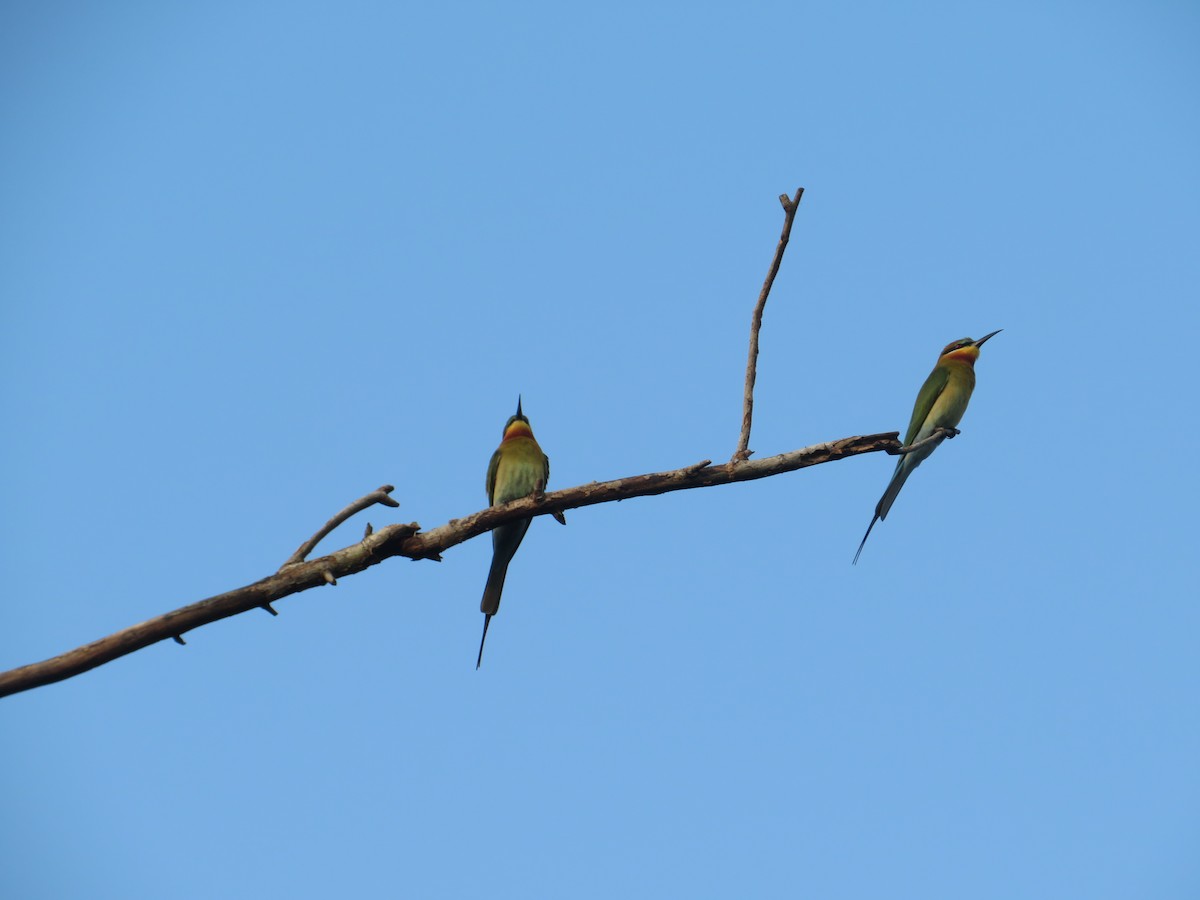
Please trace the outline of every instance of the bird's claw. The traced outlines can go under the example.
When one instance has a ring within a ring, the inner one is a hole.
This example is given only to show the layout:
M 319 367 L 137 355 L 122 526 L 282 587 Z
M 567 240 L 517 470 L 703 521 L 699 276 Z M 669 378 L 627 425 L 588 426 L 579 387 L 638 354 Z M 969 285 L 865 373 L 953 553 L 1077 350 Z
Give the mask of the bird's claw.
M 531 495 L 535 503 L 541 504 L 545 499 L 544 483 L 539 479 Z M 562 525 L 566 525 L 565 516 L 561 511 L 551 512 L 552 517 Z

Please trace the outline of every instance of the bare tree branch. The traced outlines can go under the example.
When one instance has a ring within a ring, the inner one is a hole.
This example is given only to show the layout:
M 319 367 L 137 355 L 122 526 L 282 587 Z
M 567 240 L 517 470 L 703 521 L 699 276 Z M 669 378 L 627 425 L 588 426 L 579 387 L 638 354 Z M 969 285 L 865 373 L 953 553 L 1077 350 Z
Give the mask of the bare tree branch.
M 251 584 L 192 604 L 145 621 L 55 657 L 0 673 L 0 697 L 69 678 L 168 638 L 184 646 L 183 633 L 259 607 L 276 616 L 272 603 L 288 596 L 321 585 L 337 585 L 337 580 L 396 556 L 439 561 L 441 552 L 508 522 L 548 514 L 564 524 L 563 510 L 639 497 L 769 477 L 811 466 L 872 452 L 908 453 L 956 436 L 957 429 L 941 429 L 908 447 L 901 446 L 896 432 L 850 437 L 750 462 L 749 444 L 759 336 L 764 307 L 790 237 L 791 228 L 804 188 L 799 188 L 794 197 L 779 196 L 786 215 L 781 236 L 753 314 L 745 387 L 743 420 L 738 449 L 728 463 L 714 467 L 709 459 L 675 470 L 587 484 L 546 494 L 540 484 L 531 496 L 500 506 L 491 507 L 423 533 L 417 523 L 388 525 L 376 532 L 368 522 L 362 541 L 309 562 L 305 559 L 325 536 L 354 514 L 376 503 L 394 507 L 400 505 L 388 495 L 394 488 L 388 484 L 350 504 L 293 553 L 278 572 Z
M 322 539 L 353 515 L 377 503 L 395 508 L 400 503 L 388 495 L 394 490 L 394 486 L 386 484 L 350 504 L 333 517 L 314 535 L 299 547 L 280 569 L 303 561 Z M 275 612 L 267 606 L 268 611 Z
M 441 552 L 508 522 L 596 504 L 763 478 L 866 453 L 901 450 L 896 431 L 841 439 L 762 459 L 711 466 L 707 460 L 672 471 L 639 475 L 603 482 L 595 482 L 491 507 L 423 533 L 416 523 L 390 525 L 365 535 L 361 541 L 314 560 L 294 563 L 259 581 L 160 615 L 55 657 L 0 673 L 0 697 L 69 678 L 158 642 L 171 639 L 183 644 L 182 634 L 212 622 L 269 605 L 285 597 L 361 571 L 395 555 L 415 559 L 439 559 Z
M 753 394 L 756 378 L 756 368 L 759 349 L 759 334 L 766 302 L 782 261 L 783 255 L 790 238 L 790 233 L 797 209 L 805 188 L 799 187 L 793 199 L 784 194 L 779 198 L 785 212 L 785 220 L 772 262 L 759 295 L 752 317 L 744 395 L 744 405 L 741 431 L 737 449 L 730 462 L 746 461 L 752 453 L 749 449 L 749 442 L 753 410 Z

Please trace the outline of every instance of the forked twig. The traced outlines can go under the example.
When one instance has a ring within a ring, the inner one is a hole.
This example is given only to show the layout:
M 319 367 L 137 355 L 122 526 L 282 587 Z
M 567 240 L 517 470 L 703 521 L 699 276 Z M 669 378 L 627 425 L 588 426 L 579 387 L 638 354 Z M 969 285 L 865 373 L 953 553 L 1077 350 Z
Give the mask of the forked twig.
M 388 495 L 395 489 L 392 485 L 386 484 L 353 502 L 334 516 L 315 534 L 301 545 L 280 568 L 279 572 L 290 566 L 303 562 L 322 539 L 353 515 L 377 503 L 394 508 L 400 506 L 399 502 Z

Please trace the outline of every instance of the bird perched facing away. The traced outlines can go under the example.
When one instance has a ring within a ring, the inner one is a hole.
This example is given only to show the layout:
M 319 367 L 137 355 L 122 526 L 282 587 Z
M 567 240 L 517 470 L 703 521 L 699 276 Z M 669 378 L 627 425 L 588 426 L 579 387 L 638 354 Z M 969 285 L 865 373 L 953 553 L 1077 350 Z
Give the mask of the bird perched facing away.
M 486 486 L 489 504 L 495 507 L 546 489 L 549 475 L 549 461 L 534 438 L 528 419 L 523 415 L 520 396 L 516 414 L 509 418 L 504 428 L 501 443 L 491 458 L 486 477 Z M 477 662 L 477 670 L 481 663 L 484 644 L 491 617 L 497 613 L 508 566 L 523 539 L 531 520 L 527 518 L 496 527 L 492 532 L 493 558 L 480 606 L 485 618 Z
M 963 417 L 975 385 L 974 364 L 984 343 L 1001 330 L 997 330 L 977 340 L 966 338 L 952 342 L 943 349 L 934 368 L 919 392 L 903 445 L 908 446 L 930 436 L 938 428 L 954 429 Z M 875 513 L 854 557 L 855 564 L 876 521 L 885 519 L 895 499 L 909 476 L 933 451 L 937 441 L 916 451 L 901 455 L 892 477 L 876 507 Z

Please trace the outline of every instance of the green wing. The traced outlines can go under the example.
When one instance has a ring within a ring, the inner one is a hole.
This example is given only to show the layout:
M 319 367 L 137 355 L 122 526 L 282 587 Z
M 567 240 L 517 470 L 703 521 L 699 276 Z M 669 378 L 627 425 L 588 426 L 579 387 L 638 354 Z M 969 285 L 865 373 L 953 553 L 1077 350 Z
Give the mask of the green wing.
M 949 379 L 949 369 L 945 366 L 938 364 L 930 374 L 919 392 L 905 438 L 904 444 L 908 445 L 913 442 L 929 415 L 937 399 L 946 387 Z
M 494 505 L 494 496 L 497 471 L 501 456 L 501 452 L 498 448 L 492 455 L 489 465 L 486 478 L 486 488 L 489 505 Z
M 543 453 L 544 467 L 543 491 L 548 491 L 550 468 L 549 456 Z

